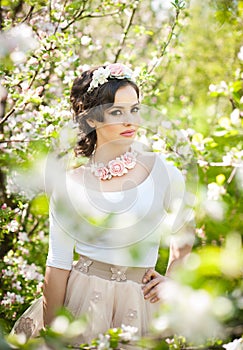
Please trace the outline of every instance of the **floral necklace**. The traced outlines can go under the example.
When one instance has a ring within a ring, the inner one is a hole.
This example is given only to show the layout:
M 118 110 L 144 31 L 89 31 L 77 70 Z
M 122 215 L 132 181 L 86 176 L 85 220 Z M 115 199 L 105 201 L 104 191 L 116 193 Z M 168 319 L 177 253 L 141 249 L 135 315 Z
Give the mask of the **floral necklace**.
M 101 180 L 110 180 L 112 177 L 117 176 L 121 176 L 125 175 L 128 171 L 129 170 L 134 168 L 138 159 L 136 159 L 137 153 L 133 151 L 129 152 L 129 151 L 118 157 L 116 157 L 116 159 L 109 161 L 107 165 L 105 165 L 101 162 L 97 163 L 94 162 L 94 156 L 92 156 L 91 161 L 91 172 L 97 177 Z

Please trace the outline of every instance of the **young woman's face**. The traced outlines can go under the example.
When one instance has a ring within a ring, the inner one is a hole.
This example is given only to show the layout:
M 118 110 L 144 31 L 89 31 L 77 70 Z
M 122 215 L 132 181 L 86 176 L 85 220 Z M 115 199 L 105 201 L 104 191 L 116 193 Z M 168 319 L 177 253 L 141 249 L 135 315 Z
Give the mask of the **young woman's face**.
M 139 108 L 139 103 L 137 94 L 135 90 L 131 85 L 127 85 L 117 90 L 115 97 L 114 104 L 109 108 L 105 110 L 104 118 L 104 122 L 96 124 L 97 142 L 97 147 L 105 143 L 113 141 L 122 141 L 132 143 L 136 135 L 138 127 L 140 122 Z

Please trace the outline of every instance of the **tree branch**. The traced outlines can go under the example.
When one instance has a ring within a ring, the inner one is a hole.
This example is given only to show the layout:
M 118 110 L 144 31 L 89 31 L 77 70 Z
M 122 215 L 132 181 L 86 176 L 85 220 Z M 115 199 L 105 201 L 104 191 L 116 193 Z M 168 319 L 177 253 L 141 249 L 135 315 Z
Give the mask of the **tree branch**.
M 101 18 L 111 16 L 113 16 L 119 13 L 119 10 L 115 11 L 110 13 L 98 15 L 97 14 L 95 15 L 91 13 L 86 15 L 82 16 L 81 17 L 76 19 L 76 18 L 71 21 L 63 28 L 60 29 L 63 31 L 64 31 L 76 21 L 78 20 L 82 20 L 86 18 Z
M 132 25 L 134 17 L 135 14 L 138 6 L 138 2 L 137 0 L 134 4 L 133 10 L 129 19 L 128 20 L 123 32 L 121 36 L 119 44 L 118 49 L 115 56 L 114 63 L 116 63 L 118 61 L 119 57 L 124 45 L 129 31 Z
M 237 109 L 237 107 L 232 97 L 230 97 L 229 100 L 231 104 L 233 111 L 236 107 Z
M 168 35 L 166 40 L 160 49 L 160 54 L 156 61 L 148 71 L 148 75 L 149 73 L 150 75 L 157 66 L 160 62 L 160 61 L 165 54 L 166 52 L 166 50 L 170 43 L 174 34 L 174 31 L 178 23 L 178 21 L 180 13 L 180 9 L 178 7 L 176 10 L 176 15 L 173 23 L 169 34 Z
M 153 84 L 151 84 L 152 90 L 154 90 L 158 87 L 159 83 L 163 80 L 168 70 L 170 63 L 171 65 L 171 60 L 169 57 L 167 64 L 165 65 L 163 71 L 165 72 L 162 75 L 158 76 L 157 77 L 157 78 Z M 180 30 L 177 34 L 178 35 L 180 34 Z M 160 90 L 161 92 L 161 89 Z
M 4 118 L 6 107 L 8 93 L 6 89 L 1 85 L 0 86 L 0 121 Z M 0 122 L 0 132 L 4 133 L 3 132 L 3 126 Z
M 1 125 L 15 112 L 15 108 L 11 108 L 13 109 L 5 115 L 0 121 L 0 125 Z
M 55 35 L 57 31 L 60 24 L 63 13 L 67 2 L 67 0 L 65 0 L 63 6 L 62 11 L 60 13 L 59 20 L 58 18 L 57 24 L 54 31 L 53 35 Z
M 35 80 L 40 68 L 40 65 L 38 65 L 37 69 L 36 69 L 30 82 L 28 86 L 29 90 L 31 88 Z
M 85 10 L 85 7 L 87 0 L 84 0 L 82 3 L 83 6 L 82 7 L 79 12 L 75 15 L 74 16 L 73 20 L 71 20 L 63 29 L 62 27 L 62 31 L 64 31 L 76 21 L 79 19 L 81 19 L 82 16 Z
M 33 235 L 39 224 L 39 220 L 37 219 L 36 218 L 33 225 L 28 232 L 28 237 L 31 237 Z
M 23 4 L 23 0 L 20 0 L 15 6 L 14 4 L 13 13 L 12 22 L 14 23 L 13 21 L 16 17 L 19 11 L 20 13 L 22 10 Z
M 23 210 L 21 218 L 21 224 L 24 232 L 27 232 L 27 223 L 30 210 L 30 205 L 31 204 L 27 203 L 27 208 L 24 210 Z
M 229 184 L 231 183 L 233 179 L 236 174 L 237 169 L 238 168 L 234 167 L 227 181 L 228 185 Z
M 29 19 L 30 18 L 35 6 L 33 5 L 31 6 L 30 7 L 30 8 L 28 12 L 24 18 L 21 22 L 22 23 L 23 23 Z

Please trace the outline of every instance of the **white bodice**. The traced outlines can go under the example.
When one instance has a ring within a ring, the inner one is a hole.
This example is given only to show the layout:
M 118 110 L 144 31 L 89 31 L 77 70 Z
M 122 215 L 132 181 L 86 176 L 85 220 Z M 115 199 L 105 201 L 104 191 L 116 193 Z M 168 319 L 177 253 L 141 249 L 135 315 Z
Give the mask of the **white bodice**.
M 76 181 L 71 172 L 66 176 L 66 184 L 52 195 L 50 206 L 50 238 L 47 265 L 70 270 L 72 263 L 74 246 L 77 253 L 87 256 L 92 259 L 117 265 L 126 266 L 148 267 L 155 266 L 157 259 L 161 236 L 168 233 L 168 223 L 172 220 L 169 212 L 173 207 L 173 226 L 177 220 L 178 214 L 182 207 L 185 186 L 183 178 L 179 170 L 167 162 L 163 156 L 155 154 L 155 161 L 149 176 L 135 188 L 117 192 L 100 192 L 89 188 Z

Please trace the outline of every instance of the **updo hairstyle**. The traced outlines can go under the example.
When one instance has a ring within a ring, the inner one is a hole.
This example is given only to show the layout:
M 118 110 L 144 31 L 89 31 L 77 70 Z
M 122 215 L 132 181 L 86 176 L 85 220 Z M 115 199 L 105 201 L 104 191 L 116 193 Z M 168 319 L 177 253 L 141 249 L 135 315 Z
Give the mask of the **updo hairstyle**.
M 76 78 L 74 81 L 71 91 L 70 99 L 74 113 L 74 121 L 78 123 L 79 130 L 78 135 L 78 141 L 75 150 L 75 156 L 84 156 L 88 157 L 91 156 L 95 148 L 97 139 L 96 130 L 89 125 L 87 121 L 88 119 L 96 120 L 100 122 L 104 122 L 104 111 L 114 104 L 115 96 L 116 93 L 119 88 L 131 85 L 135 90 L 139 99 L 139 90 L 137 85 L 132 81 L 126 78 L 122 79 L 108 78 L 108 82 L 101 85 L 89 92 L 87 91 L 92 80 L 93 71 L 101 67 L 105 68 L 105 66 L 99 66 L 83 72 L 80 77 Z

